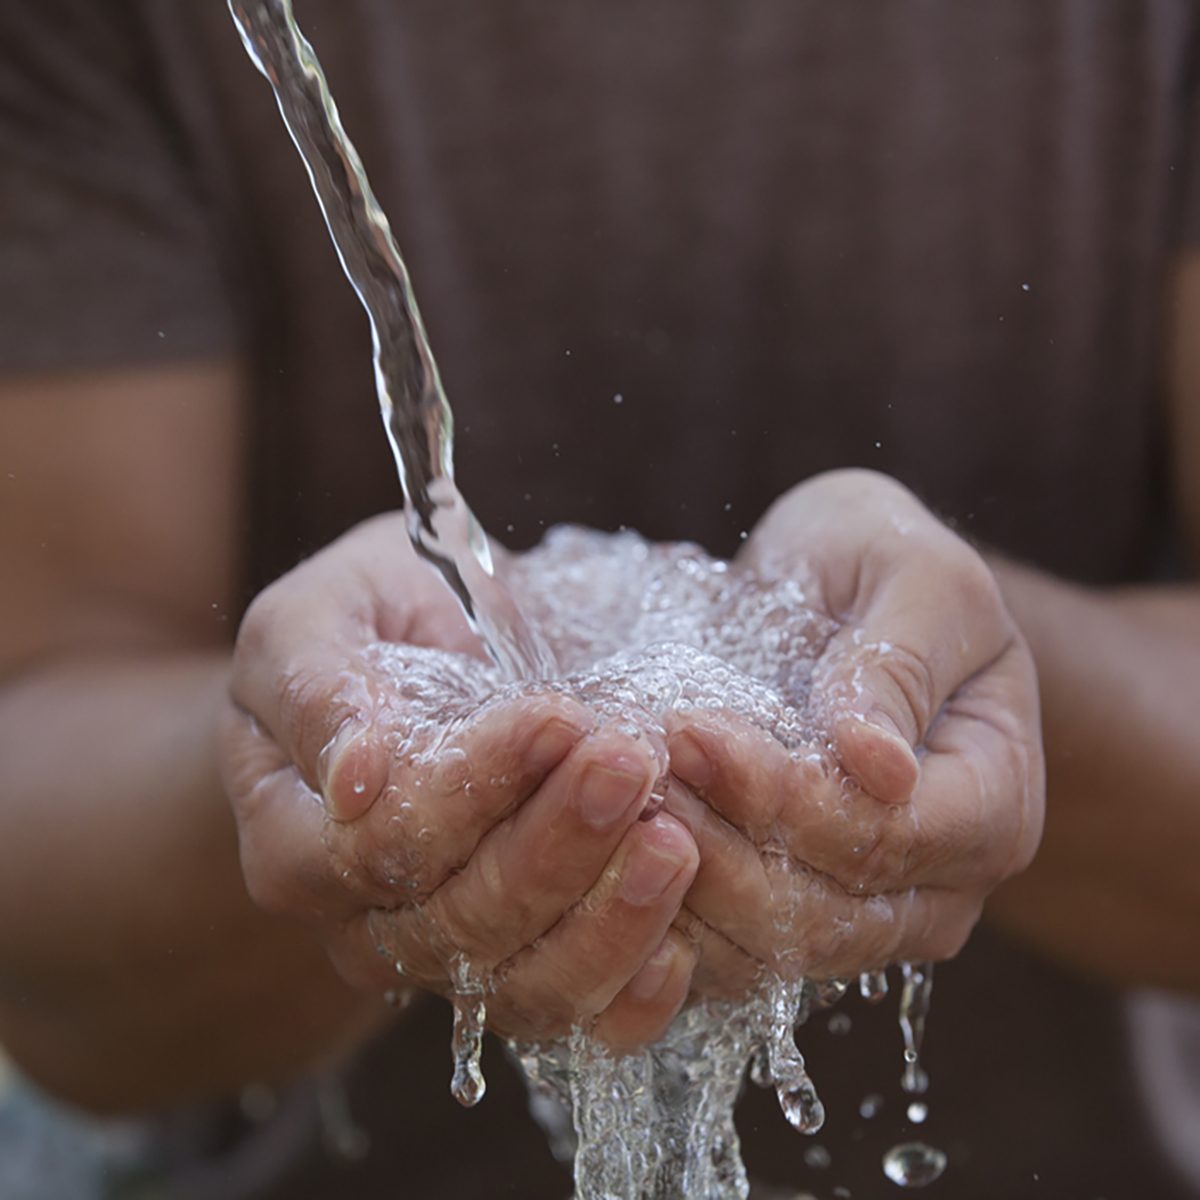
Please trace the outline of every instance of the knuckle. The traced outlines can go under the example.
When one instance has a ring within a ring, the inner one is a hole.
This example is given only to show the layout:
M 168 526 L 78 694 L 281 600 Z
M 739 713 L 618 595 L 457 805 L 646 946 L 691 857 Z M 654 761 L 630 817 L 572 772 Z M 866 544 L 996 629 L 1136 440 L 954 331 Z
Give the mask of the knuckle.
M 903 647 L 893 645 L 881 658 L 880 667 L 900 711 L 907 714 L 912 723 L 912 729 L 919 736 L 923 736 L 933 718 L 937 705 L 937 691 L 932 666 L 925 658 Z
M 850 845 L 851 865 L 841 882 L 854 894 L 874 894 L 896 890 L 908 875 L 917 847 L 918 830 L 915 812 L 911 806 L 889 808 L 871 824 L 865 835 L 865 839 Z

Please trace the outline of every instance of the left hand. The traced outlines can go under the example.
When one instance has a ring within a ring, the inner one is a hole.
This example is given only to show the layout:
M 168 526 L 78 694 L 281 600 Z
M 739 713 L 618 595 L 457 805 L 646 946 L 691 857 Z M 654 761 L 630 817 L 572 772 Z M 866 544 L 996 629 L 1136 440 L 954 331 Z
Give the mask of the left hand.
M 985 897 L 1000 881 L 1028 866 L 1040 839 L 1045 802 L 1037 685 L 1032 658 L 983 559 L 894 481 L 871 472 L 848 471 L 822 475 L 790 491 L 764 516 L 736 562 L 764 580 L 800 579 L 808 602 L 834 629 L 815 659 L 807 708 L 815 736 L 809 751 L 796 752 L 732 714 L 700 710 L 671 718 L 669 749 L 673 781 L 666 808 L 691 828 L 702 862 L 685 904 L 703 952 L 694 982 L 699 991 L 734 992 L 750 983 L 762 966 L 789 976 L 844 977 L 901 960 L 942 960 L 956 955 L 980 915 Z

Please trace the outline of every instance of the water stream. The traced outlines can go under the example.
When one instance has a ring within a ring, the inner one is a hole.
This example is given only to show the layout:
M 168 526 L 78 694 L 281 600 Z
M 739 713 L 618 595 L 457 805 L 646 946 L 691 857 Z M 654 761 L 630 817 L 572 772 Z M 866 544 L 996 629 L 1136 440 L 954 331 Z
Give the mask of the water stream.
M 479 663 L 438 661 L 438 652 L 379 646 L 407 688 L 427 669 L 434 680 L 462 673 L 461 688 L 475 703 L 506 689 L 555 686 L 582 697 L 604 716 L 660 731 L 665 714 L 690 709 L 732 711 L 771 734 L 797 755 L 821 752 L 808 716 L 803 663 L 811 659 L 823 633 L 794 581 L 750 587 L 724 564 L 691 549 L 653 548 L 632 535 L 611 537 L 566 530 L 518 563 L 516 582 L 498 577 L 486 537 L 453 481 L 453 420 L 402 257 L 341 122 L 316 56 L 296 25 L 289 0 L 227 0 L 248 54 L 273 88 L 281 115 L 307 169 L 341 263 L 369 318 L 380 412 L 399 472 L 409 536 L 418 553 L 440 572 L 497 663 L 494 672 Z M 764 975 L 754 993 L 738 1001 L 704 1000 L 686 1009 L 659 1043 L 636 1054 L 614 1056 L 582 1030 L 550 1045 L 513 1047 L 529 1079 L 533 1106 L 558 1152 L 574 1157 L 577 1200 L 643 1200 L 685 1196 L 701 1200 L 732 1200 L 749 1194 L 732 1114 L 748 1065 L 755 1082 L 775 1088 L 784 1117 L 800 1132 L 815 1133 L 825 1116 L 795 1041 L 795 1030 L 813 1010 L 838 1002 L 848 982 L 812 979 L 797 965 Z M 489 985 L 462 958 L 455 963 L 454 1095 L 465 1104 L 478 1103 L 485 1091 L 479 1056 Z M 922 1093 L 926 1082 L 918 1058 L 932 979 L 928 965 L 905 967 L 901 1007 L 907 1091 Z M 916 1186 L 939 1174 L 911 1143 L 890 1151 L 884 1170 L 897 1184 Z M 878 1002 L 887 994 L 887 975 L 875 970 L 858 981 L 863 996 Z M 780 845 L 773 865 L 780 880 L 793 880 L 807 869 L 789 861 Z M 783 905 L 778 918 L 782 930 L 797 916 Z

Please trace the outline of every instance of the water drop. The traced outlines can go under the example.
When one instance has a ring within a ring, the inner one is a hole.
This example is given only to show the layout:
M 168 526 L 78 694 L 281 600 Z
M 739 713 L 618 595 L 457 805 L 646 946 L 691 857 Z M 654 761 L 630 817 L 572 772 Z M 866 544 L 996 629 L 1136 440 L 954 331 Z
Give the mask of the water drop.
M 852 1020 L 848 1014 L 842 1013 L 836 1013 L 831 1015 L 828 1021 L 828 1028 L 830 1033 L 836 1036 L 845 1036 L 850 1033 L 852 1026 Z
M 941 1151 L 918 1141 L 894 1146 L 883 1156 L 883 1170 L 888 1179 L 899 1186 L 907 1188 L 924 1187 L 940 1178 L 947 1165 L 946 1155 Z
M 832 1158 L 828 1149 L 820 1145 L 811 1145 L 804 1152 L 804 1162 L 810 1167 L 816 1169 L 827 1169 L 831 1166 Z
M 782 1112 L 790 1124 L 799 1132 L 809 1134 L 817 1132 L 823 1126 L 825 1118 L 824 1108 L 810 1079 L 805 1075 L 803 1081 L 793 1082 L 790 1087 L 786 1084 L 776 1084 L 776 1093 Z
M 463 1107 L 472 1107 L 479 1103 L 486 1091 L 486 1084 L 481 1067 L 482 1044 L 486 1015 L 486 1005 L 481 993 L 473 995 L 459 995 L 455 997 L 452 1048 L 454 1071 L 451 1086 L 451 1094 Z
M 871 1093 L 864 1097 L 860 1103 L 859 1108 L 860 1115 L 865 1119 L 873 1119 L 880 1111 L 884 1104 L 884 1100 L 883 1096 L 877 1093 Z
M 901 1085 L 905 1093 L 919 1095 L 928 1090 L 928 1076 L 920 1064 L 919 1058 L 929 1008 L 933 979 L 933 965 L 929 963 L 903 963 L 902 967 L 903 981 L 899 1012 L 899 1021 L 904 1041 L 904 1068 Z
M 924 1123 L 928 1115 L 928 1106 L 924 1102 L 918 1101 L 914 1101 L 908 1105 L 906 1112 L 907 1118 L 911 1123 L 918 1124 Z
M 888 996 L 888 981 L 885 969 L 862 973 L 859 980 L 860 995 L 870 1003 L 879 1003 Z
M 621 405 L 624 401 L 624 396 L 620 393 L 618 393 L 613 396 L 613 403 L 617 405 Z

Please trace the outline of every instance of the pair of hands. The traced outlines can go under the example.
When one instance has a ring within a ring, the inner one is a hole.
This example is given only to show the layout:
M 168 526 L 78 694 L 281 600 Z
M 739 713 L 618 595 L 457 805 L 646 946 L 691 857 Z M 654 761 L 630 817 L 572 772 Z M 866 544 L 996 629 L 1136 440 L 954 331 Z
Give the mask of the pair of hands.
M 1036 685 L 1031 659 L 984 562 L 893 481 L 863 472 L 842 472 L 813 479 L 784 496 L 759 523 L 734 566 L 765 580 L 803 576 L 807 602 L 831 624 L 811 677 L 811 751 L 798 753 L 729 712 L 664 713 L 662 726 L 639 731 L 605 722 L 575 697 L 537 686 L 484 699 L 460 693 L 436 712 L 424 696 L 415 726 L 393 674 L 370 649 L 380 642 L 482 654 L 445 585 L 411 554 L 397 516 L 367 522 L 266 590 L 252 606 L 239 635 L 223 765 L 238 821 L 246 882 L 258 904 L 312 921 L 341 974 L 359 987 L 382 991 L 406 982 L 449 994 L 461 961 L 489 979 L 488 1022 L 505 1036 L 536 1041 L 583 1021 L 618 1049 L 654 1040 L 692 993 L 736 994 L 766 969 L 792 975 L 846 976 L 900 959 L 944 959 L 961 948 L 993 886 L 1028 863 L 1040 837 L 1043 791 Z

